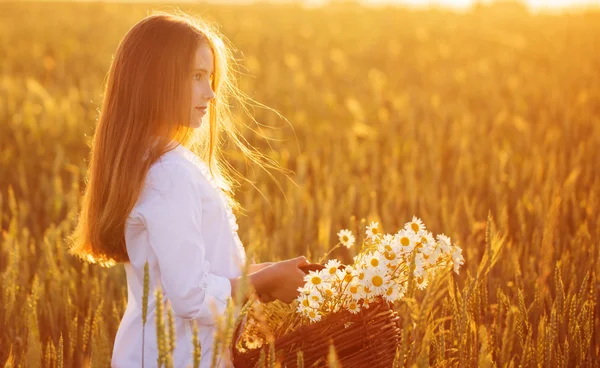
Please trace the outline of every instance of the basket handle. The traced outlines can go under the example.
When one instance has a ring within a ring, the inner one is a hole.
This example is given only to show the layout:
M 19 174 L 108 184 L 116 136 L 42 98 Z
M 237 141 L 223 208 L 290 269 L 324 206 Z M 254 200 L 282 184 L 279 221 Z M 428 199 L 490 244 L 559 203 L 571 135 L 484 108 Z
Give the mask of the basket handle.
M 311 264 L 299 266 L 299 269 L 303 271 L 306 275 L 307 274 L 311 271 L 319 271 L 325 268 L 325 266 L 317 263 L 313 263 L 315 264 Z
M 299 267 L 303 272 L 307 274 L 311 271 L 319 271 L 325 268 L 325 266 L 321 264 L 317 263 L 313 263 L 315 264 L 311 264 L 300 266 Z M 338 269 L 342 270 L 347 266 L 343 264 L 339 266 Z

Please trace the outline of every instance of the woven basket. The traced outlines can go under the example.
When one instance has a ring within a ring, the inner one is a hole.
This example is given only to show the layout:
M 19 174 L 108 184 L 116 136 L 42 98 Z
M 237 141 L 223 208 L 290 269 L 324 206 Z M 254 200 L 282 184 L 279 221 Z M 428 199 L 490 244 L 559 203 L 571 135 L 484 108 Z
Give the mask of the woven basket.
M 342 311 L 328 315 L 318 322 L 301 327 L 276 339 L 274 344 L 278 361 L 285 367 L 297 367 L 297 351 L 303 351 L 304 367 L 326 367 L 330 341 L 332 341 L 339 361 L 344 368 L 388 368 L 392 366 L 397 347 L 400 341 L 400 319 L 397 313 L 381 298 L 379 298 L 368 307 L 355 314 L 346 311 Z M 266 357 L 269 347 L 264 345 L 262 348 L 243 352 L 233 349 L 233 360 L 235 368 L 255 368 L 263 349 Z M 323 266 L 316 264 L 301 268 L 306 272 L 323 268 Z

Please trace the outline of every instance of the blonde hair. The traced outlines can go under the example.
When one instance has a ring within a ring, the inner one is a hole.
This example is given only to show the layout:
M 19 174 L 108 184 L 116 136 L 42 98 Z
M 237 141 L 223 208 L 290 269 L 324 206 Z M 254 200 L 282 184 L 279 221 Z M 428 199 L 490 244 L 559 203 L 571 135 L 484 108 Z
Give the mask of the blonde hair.
M 234 174 L 246 180 L 221 157 L 222 132 L 242 151 L 245 157 L 264 169 L 281 169 L 277 164 L 249 145 L 240 133 L 230 109 L 230 99 L 236 99 L 247 113 L 246 103 L 251 99 L 235 86 L 235 61 L 229 46 L 215 28 L 200 18 L 182 12 L 172 13 L 154 12 L 134 25 L 121 40 L 108 72 L 101 108 L 92 144 L 85 190 L 76 228 L 69 238 L 70 253 L 90 262 L 108 266 L 128 261 L 124 235 L 126 220 L 141 193 L 148 170 L 161 155 L 173 148 L 167 145 L 173 140 L 194 151 L 208 166 L 234 209 L 239 209 L 239 204 L 233 199 Z M 211 84 L 216 97 L 208 105 L 208 128 L 205 123 L 198 129 L 190 129 L 191 94 L 191 71 L 196 49 L 203 44 L 211 48 L 214 59 L 214 76 Z

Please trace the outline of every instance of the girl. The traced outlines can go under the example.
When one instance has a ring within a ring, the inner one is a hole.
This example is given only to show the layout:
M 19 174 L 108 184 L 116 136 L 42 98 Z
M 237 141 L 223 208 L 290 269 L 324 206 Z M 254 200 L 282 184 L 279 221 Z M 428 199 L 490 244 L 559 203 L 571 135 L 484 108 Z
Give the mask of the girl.
M 142 20 L 129 30 L 119 45 L 109 70 L 102 106 L 92 145 L 86 188 L 77 227 L 71 237 L 71 252 L 89 262 L 109 266 L 122 262 L 127 273 L 128 303 L 114 342 L 112 367 L 157 367 L 158 348 L 156 339 L 154 290 L 160 286 L 173 313 L 176 339 L 173 360 L 175 367 L 191 367 L 193 355 L 192 323 L 198 323 L 201 348 L 201 368 L 208 368 L 211 360 L 216 317 L 224 312 L 229 298 L 235 295 L 246 261 L 246 255 L 237 233 L 237 225 L 231 208 L 237 206 L 232 195 L 232 179 L 227 174 L 219 154 L 220 132 L 224 132 L 254 161 L 260 163 L 260 154 L 244 146 L 231 125 L 228 98 L 243 95 L 234 85 L 230 66 L 233 60 L 230 52 L 216 32 L 200 20 L 187 15 L 156 12 Z M 304 274 L 298 267 L 308 263 L 304 256 L 276 263 L 253 264 L 248 267 L 249 289 L 268 300 L 278 299 L 290 303 L 297 295 L 297 288 L 303 285 Z M 142 320 L 142 303 L 145 263 L 149 266 L 149 297 L 145 329 Z M 218 367 L 232 367 L 231 358 L 226 353 L 218 361 Z

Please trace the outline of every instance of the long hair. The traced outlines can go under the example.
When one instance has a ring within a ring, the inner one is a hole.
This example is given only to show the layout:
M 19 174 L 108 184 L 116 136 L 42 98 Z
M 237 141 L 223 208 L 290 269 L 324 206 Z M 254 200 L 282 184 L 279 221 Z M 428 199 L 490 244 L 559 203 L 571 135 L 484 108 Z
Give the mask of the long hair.
M 102 103 L 92 144 L 84 194 L 76 228 L 68 239 L 71 254 L 76 255 L 89 262 L 109 266 L 129 260 L 125 243 L 125 227 L 127 218 L 141 193 L 149 168 L 164 153 L 174 148 L 168 144 L 174 140 L 195 152 L 208 166 L 234 209 L 240 207 L 233 197 L 234 174 L 239 174 L 221 157 L 222 132 L 252 161 L 262 167 L 280 169 L 278 165 L 248 144 L 235 125 L 229 102 L 233 97 L 245 108 L 246 95 L 236 87 L 233 65 L 235 61 L 230 49 L 215 28 L 200 18 L 180 12 L 176 14 L 161 11 L 154 12 L 134 25 L 121 40 L 108 71 Z M 214 74 L 211 85 L 216 97 L 208 104 L 208 128 L 205 123 L 198 129 L 190 129 L 191 94 L 191 73 L 196 48 L 202 45 L 210 46 L 214 59 Z

